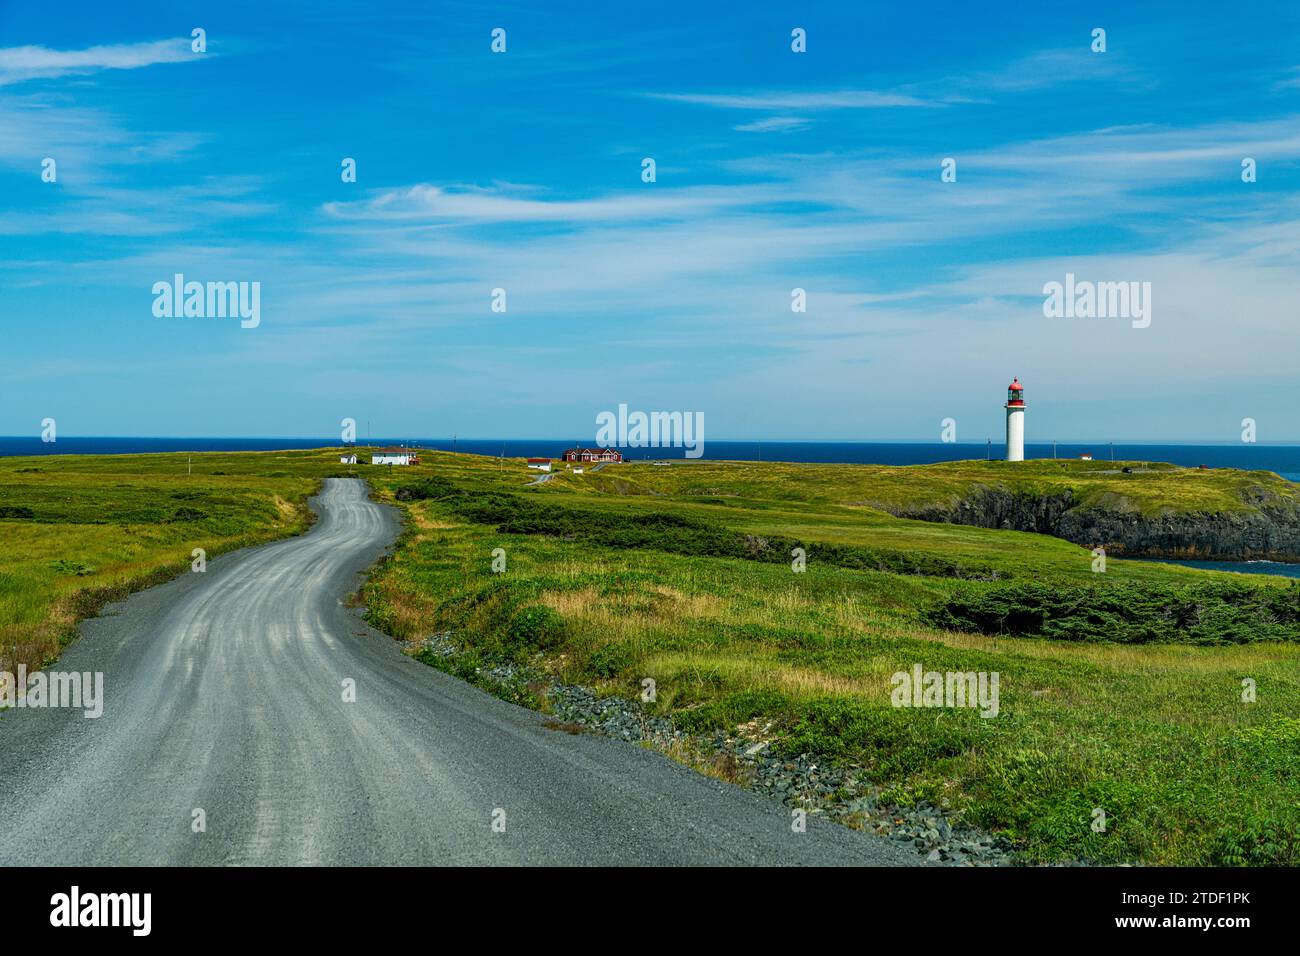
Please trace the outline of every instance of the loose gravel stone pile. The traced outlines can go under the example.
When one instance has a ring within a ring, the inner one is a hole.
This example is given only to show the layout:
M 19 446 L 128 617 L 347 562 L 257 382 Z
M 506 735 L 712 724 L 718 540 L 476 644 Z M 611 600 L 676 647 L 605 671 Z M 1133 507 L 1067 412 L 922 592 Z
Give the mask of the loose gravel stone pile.
M 486 683 L 515 690 L 542 685 L 556 722 L 579 726 L 590 732 L 667 751 L 687 747 L 698 754 L 729 755 L 734 762 L 736 779 L 753 790 L 769 794 L 794 809 L 906 843 L 933 864 L 955 866 L 995 866 L 1015 863 L 1011 842 L 961 823 L 952 813 L 923 801 L 903 808 L 882 799 L 882 789 L 864 778 L 862 768 L 824 765 L 815 755 L 782 756 L 771 752 L 770 725 L 756 720 L 728 732 L 720 729 L 711 734 L 689 734 L 674 727 L 670 718 L 648 715 L 636 701 L 616 696 L 600 696 L 588 687 L 562 684 L 535 668 L 508 663 L 477 671 Z M 406 644 L 410 651 L 425 651 L 441 658 L 452 658 L 461 653 L 448 631 Z

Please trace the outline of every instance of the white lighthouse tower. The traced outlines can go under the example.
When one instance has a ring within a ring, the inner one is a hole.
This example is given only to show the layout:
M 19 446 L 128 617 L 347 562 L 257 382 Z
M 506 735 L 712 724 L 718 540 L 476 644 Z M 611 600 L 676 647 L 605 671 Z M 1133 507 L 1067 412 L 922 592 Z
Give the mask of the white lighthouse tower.
M 1025 404 L 1023 398 L 1023 387 L 1016 377 L 1009 387 L 1006 405 L 1006 461 L 1024 461 L 1024 430 Z

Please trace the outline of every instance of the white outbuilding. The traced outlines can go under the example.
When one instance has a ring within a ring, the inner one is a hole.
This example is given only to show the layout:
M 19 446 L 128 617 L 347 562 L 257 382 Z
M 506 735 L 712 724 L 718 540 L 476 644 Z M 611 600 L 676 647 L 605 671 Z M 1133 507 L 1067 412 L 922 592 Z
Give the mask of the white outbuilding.
M 371 457 L 371 463 L 377 465 L 408 465 L 418 463 L 418 457 L 413 449 L 401 447 L 390 447 L 376 450 Z

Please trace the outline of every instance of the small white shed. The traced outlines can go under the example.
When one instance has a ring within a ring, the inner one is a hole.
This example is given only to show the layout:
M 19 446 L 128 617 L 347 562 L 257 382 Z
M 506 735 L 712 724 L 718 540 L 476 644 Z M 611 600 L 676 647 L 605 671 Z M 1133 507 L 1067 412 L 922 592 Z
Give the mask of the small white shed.
M 410 465 L 416 458 L 415 453 L 412 449 L 397 447 L 378 449 L 372 454 L 371 463 L 377 465 Z

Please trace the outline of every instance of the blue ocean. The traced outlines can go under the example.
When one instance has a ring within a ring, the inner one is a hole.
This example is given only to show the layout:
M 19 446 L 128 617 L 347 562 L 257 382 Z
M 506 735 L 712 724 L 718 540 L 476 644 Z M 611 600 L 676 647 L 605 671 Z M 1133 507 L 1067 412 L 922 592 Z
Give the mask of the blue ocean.
M 1205 569 L 1253 574 L 1262 574 L 1295 578 L 1300 578 L 1300 564 L 1269 561 L 1219 561 L 1197 560 L 1179 560 L 1161 559 L 1161 563 L 1174 564 Z

